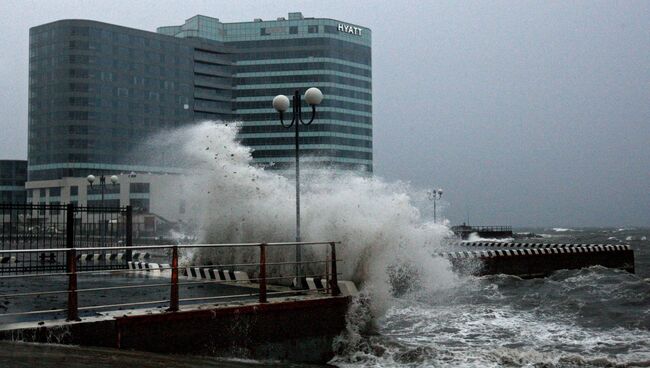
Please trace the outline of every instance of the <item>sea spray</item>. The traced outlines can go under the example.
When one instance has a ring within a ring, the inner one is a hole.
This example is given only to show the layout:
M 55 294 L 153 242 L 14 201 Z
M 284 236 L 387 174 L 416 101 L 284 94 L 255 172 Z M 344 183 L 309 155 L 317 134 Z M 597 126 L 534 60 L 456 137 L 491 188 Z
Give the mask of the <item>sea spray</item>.
M 454 276 L 447 261 L 433 256 L 441 250 L 443 238 L 452 235 L 446 226 L 428 221 L 414 204 L 414 198 L 426 196 L 404 182 L 388 182 L 360 173 L 322 169 L 313 169 L 305 172 L 302 184 L 302 241 L 339 241 L 338 257 L 344 260 L 339 267 L 343 279 L 351 279 L 372 293 L 373 305 L 381 305 L 380 301 L 389 299 L 391 291 L 387 270 L 390 265 L 407 265 L 416 269 L 422 286 L 429 290 L 454 281 Z M 293 241 L 295 234 L 295 189 L 293 179 L 254 165 L 250 149 L 237 141 L 238 124 L 204 122 L 196 125 L 171 131 L 153 138 L 151 146 L 174 151 L 174 164 L 191 172 L 183 178 L 183 195 L 188 207 L 195 215 L 197 238 L 200 242 L 213 243 Z M 258 259 L 258 249 L 225 250 L 203 249 L 194 253 L 192 261 L 197 264 L 255 263 Z M 291 262 L 294 257 L 293 248 L 269 249 L 268 258 L 274 262 Z M 305 259 L 325 260 L 328 251 L 322 246 L 306 246 Z M 270 270 L 273 275 L 290 277 L 293 273 L 292 267 L 275 267 Z M 323 264 L 313 266 L 307 271 L 323 274 Z

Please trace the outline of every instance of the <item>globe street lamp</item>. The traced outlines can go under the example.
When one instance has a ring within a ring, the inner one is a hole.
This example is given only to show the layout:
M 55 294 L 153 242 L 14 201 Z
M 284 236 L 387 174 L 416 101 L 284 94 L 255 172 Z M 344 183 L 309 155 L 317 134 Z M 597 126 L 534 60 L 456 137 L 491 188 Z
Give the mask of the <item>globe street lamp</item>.
M 316 106 L 322 102 L 323 98 L 323 94 L 318 88 L 312 87 L 305 92 L 305 102 L 311 106 L 312 112 L 311 119 L 307 122 L 302 121 L 302 111 L 300 91 L 295 89 L 293 100 L 293 114 L 291 122 L 286 125 L 284 121 L 284 113 L 288 108 L 290 103 L 288 98 L 283 95 L 279 95 L 274 98 L 272 104 L 275 109 L 279 112 L 280 122 L 283 127 L 288 128 L 294 127 L 295 133 L 295 165 L 296 199 L 296 242 L 301 243 L 300 222 L 300 193 L 299 148 L 299 137 L 300 125 L 308 125 L 312 123 L 316 115 Z M 295 259 L 296 257 L 296 273 L 297 281 L 302 274 L 301 259 L 301 245 L 296 243 Z M 295 285 L 298 286 L 298 281 Z
M 106 183 L 106 179 L 104 175 L 101 175 L 99 184 L 101 191 L 101 223 L 100 234 L 102 241 L 102 246 L 104 245 L 105 221 L 105 211 L 103 207 L 105 206 L 104 198 L 105 196 Z M 92 188 L 96 178 L 93 174 L 87 176 L 87 180 L 91 187 Z M 112 175 L 109 179 L 114 187 L 118 182 L 118 178 L 116 175 Z
M 443 191 L 441 188 L 437 188 L 427 192 L 428 198 L 428 199 L 433 201 L 434 205 L 434 222 L 435 224 L 437 220 L 436 217 L 436 202 L 442 197 Z

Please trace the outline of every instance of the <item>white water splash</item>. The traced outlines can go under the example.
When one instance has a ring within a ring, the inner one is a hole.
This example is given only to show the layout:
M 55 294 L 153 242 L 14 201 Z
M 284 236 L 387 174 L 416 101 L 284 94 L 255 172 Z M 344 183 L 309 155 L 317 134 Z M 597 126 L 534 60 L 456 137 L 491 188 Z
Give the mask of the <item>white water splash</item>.
M 507 238 L 484 238 L 480 237 L 477 233 L 471 233 L 468 237 L 467 241 L 470 242 L 513 242 L 514 238 L 511 237 Z
M 575 231 L 575 230 L 568 228 L 553 228 L 552 230 L 556 232 L 562 232 Z
M 344 279 L 351 279 L 372 291 L 375 296 L 388 296 L 386 266 L 397 263 L 412 265 L 420 271 L 420 277 L 428 289 L 455 282 L 448 261 L 431 256 L 441 248 L 441 239 L 452 234 L 446 226 L 428 221 L 413 204 L 413 197 L 426 198 L 424 191 L 416 191 L 408 183 L 400 182 L 388 183 L 378 178 L 352 172 L 334 172 L 327 170 L 312 170 L 303 174 L 301 192 L 303 241 L 341 241 L 337 256 L 345 261 L 340 266 Z M 194 126 L 169 132 L 154 139 L 151 145 L 172 147 L 177 154 L 176 163 L 193 172 L 183 185 L 188 206 L 197 214 L 198 241 L 212 243 L 293 241 L 295 228 L 295 189 L 293 180 L 253 165 L 250 148 L 237 143 L 238 128 L 234 125 L 205 122 Z M 256 261 L 257 249 L 236 253 L 238 254 L 203 250 L 194 254 L 194 261 L 200 264 L 207 262 Z M 326 251 L 323 247 L 306 247 L 306 257 L 324 259 Z M 286 252 L 271 255 L 273 259 L 291 261 L 295 255 L 290 247 Z

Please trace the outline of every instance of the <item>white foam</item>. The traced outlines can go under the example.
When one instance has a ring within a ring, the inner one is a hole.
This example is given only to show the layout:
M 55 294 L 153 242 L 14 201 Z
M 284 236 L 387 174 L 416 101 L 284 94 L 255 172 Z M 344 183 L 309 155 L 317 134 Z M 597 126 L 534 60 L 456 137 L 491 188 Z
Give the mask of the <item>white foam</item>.
M 553 228 L 552 230 L 556 232 L 562 232 L 575 231 L 575 230 L 568 228 Z
M 484 238 L 480 237 L 477 233 L 471 233 L 468 237 L 467 241 L 470 242 L 513 242 L 515 238 Z
M 383 336 L 390 336 L 390 339 L 366 341 L 374 347 L 360 348 L 359 352 L 337 357 L 332 363 L 338 366 L 351 366 L 360 361 L 375 366 L 392 366 L 415 362 L 417 366 L 460 366 L 467 367 L 536 366 L 540 365 L 561 366 L 574 364 L 603 366 L 634 365 L 629 363 L 650 361 L 649 341 L 650 332 L 644 330 L 617 328 L 607 330 L 582 327 L 560 316 L 542 317 L 534 312 L 511 308 L 507 306 L 487 308 L 483 305 L 444 303 L 436 305 L 409 302 L 391 308 L 381 322 L 379 333 Z M 613 357 L 608 349 L 621 347 L 620 351 Z M 382 354 L 371 353 L 382 350 Z M 406 355 L 409 361 L 403 361 Z
M 375 300 L 388 300 L 386 266 L 396 262 L 411 264 L 418 269 L 426 287 L 436 288 L 455 279 L 447 260 L 431 257 L 440 250 L 442 238 L 453 235 L 444 224 L 430 222 L 413 203 L 415 198 L 426 198 L 425 191 L 416 190 L 404 182 L 390 182 L 359 172 L 334 172 L 326 170 L 304 170 L 301 174 L 301 205 L 302 237 L 304 241 L 340 241 L 337 256 L 346 261 L 338 267 L 343 279 L 353 280 L 358 285 L 374 286 Z M 196 214 L 197 237 L 200 242 L 219 243 L 244 242 L 280 242 L 295 239 L 295 193 L 294 180 L 255 166 L 251 156 L 251 149 L 236 142 L 238 129 L 235 125 L 206 122 L 191 127 L 168 132 L 153 139 L 152 145 L 177 152 L 176 164 L 196 173 L 185 178 L 183 193 L 169 193 L 175 195 L 182 195 L 187 204 L 187 212 Z M 204 249 L 185 255 L 196 264 L 219 263 L 253 263 L 259 258 L 257 249 L 240 250 L 236 252 Z M 268 261 L 293 261 L 293 246 L 281 252 L 274 249 L 267 254 Z M 305 258 L 324 259 L 330 247 L 314 246 L 304 248 Z M 287 275 L 292 270 L 269 270 Z M 300 162 L 307 162 L 312 158 L 303 155 Z

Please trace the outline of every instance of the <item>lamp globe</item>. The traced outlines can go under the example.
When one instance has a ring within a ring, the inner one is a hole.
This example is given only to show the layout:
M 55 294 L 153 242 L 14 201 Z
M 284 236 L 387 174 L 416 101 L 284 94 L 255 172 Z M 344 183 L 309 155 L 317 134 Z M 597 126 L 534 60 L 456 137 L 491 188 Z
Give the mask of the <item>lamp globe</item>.
M 278 95 L 273 99 L 272 103 L 273 107 L 279 112 L 283 112 L 287 110 L 289 106 L 289 99 L 284 95 Z

